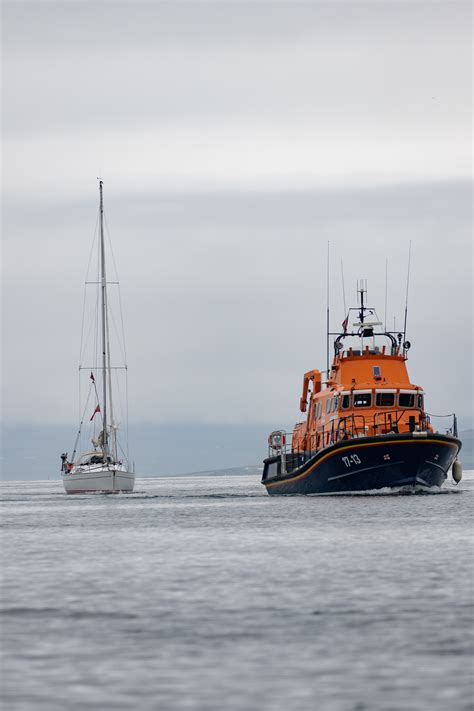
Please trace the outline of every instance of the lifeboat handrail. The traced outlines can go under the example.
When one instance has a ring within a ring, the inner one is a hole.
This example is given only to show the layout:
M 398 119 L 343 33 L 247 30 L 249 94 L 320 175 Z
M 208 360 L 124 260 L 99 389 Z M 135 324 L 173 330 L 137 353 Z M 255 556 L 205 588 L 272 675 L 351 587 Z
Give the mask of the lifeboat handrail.
M 311 433 L 307 434 L 306 446 L 304 450 L 293 450 L 293 433 L 288 433 L 283 430 L 275 431 L 284 436 L 281 447 L 277 449 L 269 446 L 268 451 L 268 458 L 280 457 L 281 461 L 281 472 L 290 472 L 302 466 L 318 452 L 338 442 L 362 437 L 386 434 L 390 432 L 399 433 L 398 426 L 400 422 L 418 432 L 432 432 L 430 417 L 444 419 L 453 417 L 452 426 L 446 432 L 458 437 L 456 413 L 445 415 L 433 415 L 413 408 L 400 410 L 400 409 L 374 413 L 371 419 L 362 414 L 350 413 L 336 421 L 334 420 L 319 427 Z M 408 423 L 403 419 L 407 415 L 416 418 Z
M 458 437 L 457 418 L 456 413 L 451 413 L 444 415 L 438 415 L 431 413 L 424 413 L 428 418 L 445 419 L 452 418 L 452 424 L 450 428 L 448 428 L 448 432 L 450 432 L 454 437 Z
M 361 414 L 350 413 L 340 418 L 337 422 L 333 421 L 319 427 L 308 435 L 308 450 L 314 452 L 342 440 L 370 436 L 370 430 L 376 435 L 379 428 L 379 434 L 390 432 L 398 432 L 398 425 L 403 419 L 405 415 L 413 416 L 419 414 L 414 426 L 420 431 L 430 431 L 430 417 L 414 408 L 400 410 L 400 409 L 376 413 L 372 417 Z M 292 445 L 287 440 L 287 447 L 291 449 Z M 379 421 L 383 417 L 384 428 Z
M 283 430 L 278 430 L 271 434 L 279 433 L 284 436 L 284 444 L 277 449 L 268 446 L 268 458 L 280 458 L 280 473 L 290 472 L 300 467 L 315 454 L 311 450 L 293 452 L 292 445 L 292 436 L 294 435 Z
M 398 355 L 400 349 L 400 345 L 394 335 L 394 332 L 384 331 L 373 331 L 371 337 L 371 338 L 380 337 L 386 337 L 391 342 L 390 355 Z M 334 341 L 334 352 L 336 357 L 344 347 L 341 341 L 347 338 L 360 338 L 360 333 L 356 332 L 348 332 L 344 333 L 330 333 L 329 335 L 337 336 Z
M 426 413 L 416 408 L 410 408 L 408 409 L 397 409 L 378 412 L 373 415 L 373 425 L 374 434 L 377 434 L 377 430 L 381 430 L 380 434 L 386 433 L 391 431 L 398 432 L 398 424 L 405 419 L 403 418 L 408 414 L 409 418 L 415 418 L 409 421 L 409 427 L 418 428 L 417 431 L 421 431 L 425 432 L 430 430 L 430 420 Z

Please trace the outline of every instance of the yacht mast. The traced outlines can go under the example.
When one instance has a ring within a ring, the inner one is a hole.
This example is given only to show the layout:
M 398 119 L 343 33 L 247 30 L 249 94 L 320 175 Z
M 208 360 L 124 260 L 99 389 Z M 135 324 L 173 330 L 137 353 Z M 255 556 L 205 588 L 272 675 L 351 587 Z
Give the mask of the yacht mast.
M 100 250 L 101 272 L 101 318 L 102 352 L 103 388 L 102 419 L 103 424 L 102 437 L 102 447 L 105 457 L 108 452 L 107 431 L 107 350 L 106 345 L 107 341 L 106 336 L 106 280 L 105 257 L 104 232 L 103 225 L 103 183 L 101 179 L 99 182 L 100 198 Z

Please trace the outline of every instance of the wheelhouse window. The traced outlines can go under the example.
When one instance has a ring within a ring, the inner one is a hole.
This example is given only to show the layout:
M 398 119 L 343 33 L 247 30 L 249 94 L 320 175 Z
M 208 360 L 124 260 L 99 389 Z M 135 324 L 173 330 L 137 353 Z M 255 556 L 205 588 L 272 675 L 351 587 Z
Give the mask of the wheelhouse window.
M 393 407 L 395 404 L 395 393 L 384 393 L 380 392 L 376 394 L 376 406 L 381 407 Z
M 371 393 L 367 392 L 368 393 L 353 393 L 353 404 L 354 408 L 371 407 L 372 397 Z
M 342 403 L 341 405 L 342 409 L 348 409 L 350 406 L 350 395 L 348 394 L 344 394 L 342 397 Z
M 337 411 L 338 407 L 339 397 L 340 396 L 336 395 L 333 400 L 333 406 L 332 408 L 333 412 Z
M 326 412 L 328 415 L 331 411 L 332 403 L 332 399 L 330 398 L 328 398 L 326 402 Z
M 380 366 L 373 366 L 372 368 L 374 377 L 377 378 L 381 377 L 381 370 Z
M 406 408 L 410 408 L 414 407 L 415 403 L 415 394 L 413 393 L 400 393 L 399 396 L 399 406 L 402 407 Z
M 424 409 L 424 398 L 422 394 L 419 394 L 417 398 L 418 402 L 418 408 L 422 410 Z

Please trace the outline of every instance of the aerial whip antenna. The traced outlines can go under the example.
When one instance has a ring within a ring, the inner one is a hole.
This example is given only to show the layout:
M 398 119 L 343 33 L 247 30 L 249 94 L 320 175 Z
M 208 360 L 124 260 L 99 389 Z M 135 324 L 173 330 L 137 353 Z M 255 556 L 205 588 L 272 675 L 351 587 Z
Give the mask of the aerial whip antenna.
M 404 334 L 403 339 L 405 343 L 406 337 L 407 313 L 408 300 L 409 286 L 410 273 L 411 257 L 411 247 L 412 243 L 410 239 L 409 246 L 408 262 L 407 271 L 406 296 L 405 310 L 404 321 L 404 328 L 403 332 Z
M 385 280 L 385 305 L 384 326 L 384 330 L 387 331 L 387 302 L 388 280 L 388 259 L 386 259 Z
M 343 297 L 344 313 L 344 318 L 346 317 L 347 313 L 346 303 L 345 290 L 344 274 L 343 269 L 343 262 L 341 258 L 341 268 L 342 288 Z
M 328 240 L 327 247 L 327 292 L 326 297 L 327 295 L 327 356 L 326 360 L 327 364 L 327 379 L 329 379 L 329 330 L 330 318 L 329 295 L 329 275 L 330 253 L 330 243 Z

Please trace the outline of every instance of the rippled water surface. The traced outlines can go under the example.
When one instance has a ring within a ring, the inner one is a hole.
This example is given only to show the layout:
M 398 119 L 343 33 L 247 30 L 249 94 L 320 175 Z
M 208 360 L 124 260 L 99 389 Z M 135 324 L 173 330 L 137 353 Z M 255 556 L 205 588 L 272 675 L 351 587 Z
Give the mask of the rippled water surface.
M 443 493 L 433 495 L 269 498 L 254 476 L 198 476 L 138 480 L 133 495 L 66 497 L 60 481 L 2 483 L 2 585 L 1 606 L 2 696 L 5 709 L 73 710 L 92 709 L 296 711 L 316 710 L 345 711 L 419 709 L 472 710 L 472 517 L 474 481 L 472 472 L 457 490 L 448 484 Z

